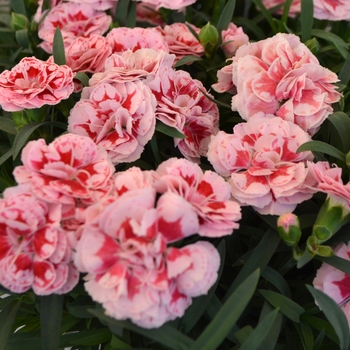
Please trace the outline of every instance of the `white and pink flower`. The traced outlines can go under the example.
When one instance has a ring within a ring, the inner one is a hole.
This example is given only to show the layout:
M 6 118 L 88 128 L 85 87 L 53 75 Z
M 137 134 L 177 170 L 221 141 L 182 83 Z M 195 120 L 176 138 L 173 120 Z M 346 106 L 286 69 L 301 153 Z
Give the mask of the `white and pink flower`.
M 295 153 L 299 146 L 310 140 L 310 136 L 298 126 L 292 123 L 271 115 L 267 116 L 262 113 L 249 119 L 247 123 L 240 123 L 235 126 L 233 135 L 221 131 L 213 137 L 209 145 L 208 159 L 218 173 L 227 178 L 231 186 L 231 195 L 243 205 L 250 205 L 257 211 L 262 214 L 280 215 L 294 210 L 297 204 L 312 197 L 314 191 L 310 187 L 314 182 L 313 178 L 309 176 L 305 161 L 313 158 L 311 152 Z
M 64 65 L 60 66 L 56 64 L 42 61 L 33 57 L 25 57 L 18 64 L 13 67 L 11 71 L 7 70 L 3 71 L 0 75 L 0 105 L 6 111 L 19 111 L 25 109 L 32 109 L 39 108 L 45 105 L 56 105 L 62 100 L 67 99 L 72 93 L 74 88 L 73 79 L 73 72 L 68 66 Z
M 155 130 L 155 115 L 156 101 L 149 88 L 140 81 L 131 82 L 109 84 L 107 83 L 100 84 L 90 90 L 88 95 L 82 93 L 86 99 L 80 100 L 71 111 L 68 123 L 68 131 L 73 133 L 90 137 L 95 143 L 105 149 L 108 153 L 109 159 L 115 164 L 123 162 L 131 162 L 137 160 L 140 156 L 146 144 L 152 137 Z
M 43 40 L 39 46 L 48 53 L 52 55 L 52 48 L 54 36 L 57 27 L 59 27 L 61 31 L 65 48 L 66 48 L 78 37 L 83 37 L 87 38 L 93 35 L 102 35 L 107 31 L 112 20 L 112 18 L 104 12 L 95 10 L 94 8 L 86 4 L 79 4 L 68 2 L 63 2 L 52 8 L 39 27 L 38 34 L 39 38 Z
M 221 34 L 222 39 L 222 43 L 221 47 L 224 52 L 226 57 L 231 58 L 229 57 L 235 56 L 234 55 L 239 47 L 249 42 L 249 37 L 244 32 L 242 27 L 238 27 L 233 23 L 231 22 L 226 30 L 223 30 Z

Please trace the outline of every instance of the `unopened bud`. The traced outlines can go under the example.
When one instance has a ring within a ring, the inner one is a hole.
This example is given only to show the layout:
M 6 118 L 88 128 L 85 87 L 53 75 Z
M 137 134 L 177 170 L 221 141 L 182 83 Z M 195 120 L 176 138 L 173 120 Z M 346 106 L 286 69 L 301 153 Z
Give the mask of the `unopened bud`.
M 199 39 L 200 43 L 204 46 L 205 52 L 207 56 L 211 56 L 215 49 L 218 43 L 219 39 L 219 35 L 218 31 L 215 26 L 211 25 L 209 21 L 201 30 L 199 34 Z
M 298 217 L 295 215 L 291 213 L 287 213 L 280 216 L 277 221 L 278 231 L 282 240 L 289 246 L 293 246 L 297 245 L 300 239 L 301 235 L 300 223 Z
M 11 20 L 10 25 L 12 29 L 13 30 L 15 31 L 24 29 L 28 28 L 29 22 L 28 18 L 22 14 L 16 13 L 13 12 L 11 15 Z
M 318 242 L 317 237 L 312 235 L 312 236 L 309 237 L 307 241 L 307 250 L 313 255 L 318 255 L 324 257 L 330 257 L 334 255 L 334 253 L 331 247 L 323 245 L 319 245 Z

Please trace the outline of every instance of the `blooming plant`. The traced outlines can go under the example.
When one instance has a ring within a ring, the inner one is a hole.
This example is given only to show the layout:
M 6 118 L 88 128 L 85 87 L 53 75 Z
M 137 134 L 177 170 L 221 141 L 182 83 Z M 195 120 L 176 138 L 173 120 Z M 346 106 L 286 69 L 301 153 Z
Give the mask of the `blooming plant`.
M 350 349 L 350 27 L 350 6 L 347 0 L 214 0 L 1 0 L 0 5 L 0 211 L 0 349 L 30 350 L 197 349 L 262 349 Z

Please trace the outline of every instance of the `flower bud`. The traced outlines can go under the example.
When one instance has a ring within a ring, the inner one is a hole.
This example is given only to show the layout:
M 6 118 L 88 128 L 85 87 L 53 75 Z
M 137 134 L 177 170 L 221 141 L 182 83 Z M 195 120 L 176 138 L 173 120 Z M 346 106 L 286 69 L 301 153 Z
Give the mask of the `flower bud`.
M 205 50 L 206 56 L 211 56 L 215 49 L 219 40 L 219 35 L 218 31 L 215 26 L 211 25 L 209 21 L 201 30 L 199 34 L 199 40 L 200 42 L 203 46 Z
M 319 243 L 316 236 L 310 236 L 307 241 L 307 250 L 313 255 L 318 255 L 324 257 L 330 257 L 334 255 L 334 253 L 331 247 L 317 244 Z
M 320 49 L 320 45 L 317 39 L 316 38 L 312 38 L 312 39 L 306 41 L 305 44 L 311 52 L 315 55 L 317 55 Z
M 28 28 L 29 22 L 28 18 L 22 14 L 16 13 L 13 12 L 11 15 L 11 20 L 10 25 L 12 29 L 13 30 L 15 31 L 24 29 Z
M 291 213 L 287 213 L 280 216 L 277 221 L 278 231 L 282 240 L 284 241 L 286 245 L 290 246 L 294 246 L 297 245 L 300 239 L 301 235 L 300 223 L 298 217 L 295 215 Z

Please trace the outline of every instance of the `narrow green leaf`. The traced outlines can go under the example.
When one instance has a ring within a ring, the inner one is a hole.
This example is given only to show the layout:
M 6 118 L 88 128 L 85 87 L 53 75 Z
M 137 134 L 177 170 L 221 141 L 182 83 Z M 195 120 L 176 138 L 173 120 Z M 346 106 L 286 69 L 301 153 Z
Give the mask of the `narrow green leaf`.
M 340 83 L 345 85 L 349 85 L 348 84 L 350 80 L 350 56 L 345 62 L 343 66 L 338 75 L 339 80 L 340 78 Z
M 316 256 L 316 259 L 328 264 L 344 272 L 349 275 L 350 275 L 350 261 L 337 256 L 327 257 Z
M 86 74 L 82 72 L 78 72 L 78 74 L 77 72 L 74 78 L 75 79 L 79 80 L 83 85 L 84 87 L 89 85 L 89 78 Z
M 259 269 L 251 274 L 247 279 L 243 281 L 227 300 L 211 322 L 202 333 L 190 349 L 192 350 L 213 349 L 218 349 L 220 345 L 232 328 L 236 323 L 248 304 L 254 293 L 259 279 Z
M 66 63 L 65 52 L 63 39 L 61 31 L 59 27 L 56 27 L 56 30 L 54 35 L 53 46 L 53 54 L 54 62 L 59 65 L 65 65 Z
M 189 56 L 186 56 L 177 61 L 177 62 L 174 66 L 174 68 L 178 68 L 179 67 L 187 64 L 190 63 L 197 61 L 199 61 L 203 60 L 203 59 L 197 56 L 191 55 L 187 55 Z
M 110 330 L 114 333 L 118 334 L 121 327 L 128 329 L 142 335 L 166 346 L 173 350 L 182 350 L 187 349 L 193 344 L 193 340 L 177 330 L 170 325 L 166 324 L 159 328 L 155 329 L 146 329 L 139 327 L 132 323 L 128 321 L 119 321 L 109 317 L 105 315 L 103 310 L 90 309 L 89 311 L 103 322 L 107 324 Z
M 132 347 L 121 340 L 114 335 L 112 335 L 111 344 L 112 347 L 116 349 L 132 349 Z
M 320 331 L 324 330 L 326 334 L 326 336 L 336 343 L 339 343 L 339 341 L 334 329 L 327 320 L 312 316 L 305 314 L 302 316 L 302 320 L 318 331 Z
M 222 31 L 227 29 L 232 19 L 236 4 L 236 0 L 229 0 L 225 6 L 221 14 L 216 27 L 219 33 L 223 32 Z
M 340 139 L 343 144 L 344 149 L 342 150 L 347 153 L 350 149 L 350 140 L 349 136 L 350 132 L 350 120 L 349 116 L 345 113 L 340 111 L 334 113 L 327 118 L 332 124 L 337 131 Z M 349 72 L 350 70 L 350 64 L 349 66 Z
M 268 266 L 266 266 L 261 275 L 264 278 L 271 283 L 284 295 L 289 298 L 291 297 L 291 292 L 288 284 L 281 274 L 275 270 Z
M 323 330 L 319 333 L 314 342 L 314 349 L 317 349 L 323 344 L 325 335 L 326 334 L 324 329 L 321 329 Z
M 84 335 L 80 334 L 76 334 L 76 339 L 69 339 L 69 345 L 84 345 L 88 346 L 97 345 L 104 343 L 110 340 L 112 335 L 108 328 L 102 328 L 100 329 L 95 329 L 89 330 L 84 332 Z M 62 337 L 62 341 L 65 341 L 64 337 Z
M 179 328 L 183 330 L 187 335 L 196 324 L 205 311 L 214 294 L 220 279 L 222 272 L 224 264 L 225 256 L 225 249 L 226 245 L 224 240 L 222 240 L 217 248 L 220 255 L 221 264 L 216 283 L 212 286 L 206 295 L 203 295 L 193 299 L 192 305 L 187 309 L 185 315 L 181 318 Z
M 334 147 L 322 141 L 308 141 L 300 146 L 297 150 L 297 154 L 298 152 L 309 151 L 317 151 L 334 157 L 344 162 L 345 162 L 345 154 Z
M 313 15 L 314 9 L 313 0 L 301 0 L 301 14 L 300 18 L 301 24 L 301 37 L 303 42 L 305 42 L 310 39 L 311 39 L 311 33 L 313 26 Z
M 188 137 L 176 129 L 165 124 L 159 121 L 157 121 L 156 126 L 156 130 L 171 137 L 183 139 Z
M 307 323 L 301 322 L 300 323 L 301 339 L 305 350 L 313 350 L 314 348 L 314 338 L 313 333 L 310 326 Z
M 2 164 L 13 155 L 13 149 L 10 149 L 0 157 L 0 165 Z
M 129 7 L 127 16 L 125 26 L 130 28 L 134 28 L 136 25 L 136 6 L 137 6 L 135 1 L 131 1 Z
M 263 271 L 265 267 L 268 263 L 275 251 L 280 241 L 280 236 L 275 230 L 269 229 L 259 243 L 255 248 L 250 256 L 243 266 L 239 273 L 231 285 L 226 294 L 223 300 L 225 301 L 231 294 L 247 277 L 249 275 L 258 268 Z
M 17 312 L 21 303 L 21 300 L 14 300 L 0 311 L 0 350 L 7 350 L 7 341 L 10 334 L 12 330 L 12 326 L 15 320 Z
M 27 14 L 25 6 L 24 0 L 10 0 L 10 5 L 13 10 L 13 12 L 22 14 L 23 15 L 27 16 Z
M 268 22 L 271 28 L 274 33 L 277 33 L 278 31 L 276 23 L 273 18 L 271 14 L 266 8 L 262 2 L 261 0 L 252 0 L 255 4 L 260 10 Z
M 294 0 L 286 0 L 284 5 L 283 12 L 281 19 L 284 24 L 288 23 L 287 22 L 290 9 L 291 5 L 293 1 Z
M 42 340 L 42 344 L 43 350 L 59 350 L 60 346 L 60 342 L 61 330 L 60 332 L 61 325 L 63 302 L 63 295 L 52 294 L 47 296 L 42 296 L 40 302 L 40 319 Z
M 280 312 L 293 321 L 299 323 L 300 319 L 300 315 L 304 313 L 305 309 L 301 307 L 301 306 L 285 296 L 270 290 L 259 290 L 259 291 L 266 299 L 270 304 L 276 308 L 279 308 Z
M 130 0 L 119 0 L 117 4 L 115 15 L 115 18 L 119 25 L 120 26 L 124 26 L 126 21 L 128 10 Z
M 24 48 L 29 48 L 30 46 L 29 38 L 28 37 L 28 29 L 20 29 L 22 30 L 17 30 L 15 33 L 16 40 L 19 45 Z
M 10 336 L 10 338 L 7 343 L 6 350 L 17 350 L 21 349 L 30 350 L 35 350 L 42 349 L 42 347 L 41 338 L 36 337 L 37 335 L 37 331 L 32 331 L 34 332 L 30 332 L 22 333 L 18 332 Z
M 267 335 L 274 324 L 274 322 L 278 314 L 278 309 L 277 309 L 273 311 L 268 315 L 261 321 L 250 335 L 246 341 L 241 345 L 240 350 L 254 350 L 258 349 L 261 344 L 261 343 Z
M 333 327 L 339 339 L 340 350 L 348 350 L 350 343 L 350 338 L 349 327 L 346 316 L 335 301 L 327 295 L 321 291 L 316 289 L 309 285 L 306 286 L 306 287 L 315 299 L 315 300 L 326 317 Z
M 0 130 L 4 131 L 5 132 L 10 134 L 15 135 L 17 134 L 16 125 L 13 120 L 8 118 L 2 117 L 0 117 Z

